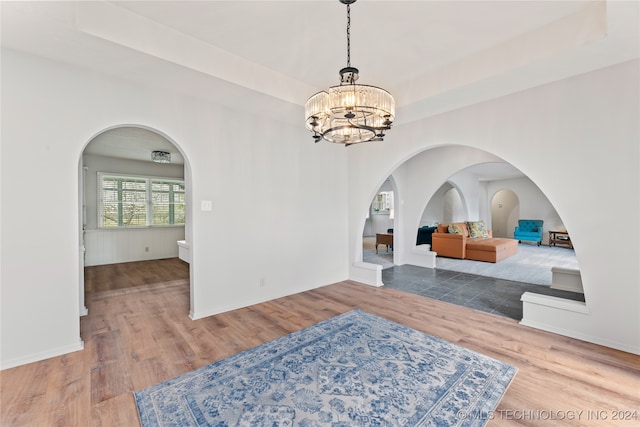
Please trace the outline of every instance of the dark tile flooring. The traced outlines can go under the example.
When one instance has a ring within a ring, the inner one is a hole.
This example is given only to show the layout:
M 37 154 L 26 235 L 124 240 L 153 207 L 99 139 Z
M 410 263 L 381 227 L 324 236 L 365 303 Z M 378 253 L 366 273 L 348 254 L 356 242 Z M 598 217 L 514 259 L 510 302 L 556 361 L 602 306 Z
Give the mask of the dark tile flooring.
M 512 318 L 518 320 L 522 320 L 522 303 L 519 299 L 524 292 L 531 292 L 575 300 L 584 301 L 583 294 L 552 289 L 547 286 L 524 283 L 439 269 L 431 269 L 408 265 L 404 265 L 383 269 L 382 278 L 384 285 L 388 287 L 487 312 Z

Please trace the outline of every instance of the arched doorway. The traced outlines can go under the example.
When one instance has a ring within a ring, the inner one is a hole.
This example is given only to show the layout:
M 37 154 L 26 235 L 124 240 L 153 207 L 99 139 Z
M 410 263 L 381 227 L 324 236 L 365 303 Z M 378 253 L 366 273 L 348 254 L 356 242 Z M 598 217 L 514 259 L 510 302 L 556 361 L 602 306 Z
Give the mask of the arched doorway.
M 491 200 L 491 220 L 493 235 L 496 237 L 513 237 L 514 230 L 518 223 L 518 219 L 520 216 L 520 203 L 517 195 L 512 191 L 504 188 L 496 193 Z
M 511 165 L 485 152 L 467 147 L 438 147 L 422 152 L 397 168 L 403 195 L 403 207 L 398 221 L 408 225 L 405 230 L 407 237 L 414 237 L 413 223 L 421 228 L 446 223 L 483 220 L 497 237 L 511 237 L 520 215 L 527 217 L 544 219 L 546 225 L 559 222 L 559 216 L 549 201 L 531 179 Z M 385 285 L 454 303 L 476 305 L 476 309 L 487 309 L 516 318 L 522 311 L 520 296 L 530 286 L 539 289 L 541 285 L 547 288 L 538 292 L 556 295 L 555 289 L 550 290 L 551 267 L 578 268 L 574 250 L 551 251 L 545 246 L 523 245 L 521 257 L 512 257 L 499 263 L 489 263 L 464 259 L 437 257 L 434 267 L 423 271 L 415 269 L 417 257 L 407 257 L 390 271 L 385 270 L 382 281 Z M 452 164 L 450 172 L 439 167 L 445 160 L 464 157 L 466 161 L 458 165 Z M 503 289 L 506 281 L 517 283 L 507 290 Z M 500 210 L 499 215 L 492 219 L 494 210 Z M 568 299 L 580 298 L 572 293 Z M 529 250 L 536 251 L 528 258 Z
M 190 167 L 178 145 L 167 136 L 155 129 L 139 125 L 119 125 L 100 131 L 86 143 L 79 161 L 79 191 L 80 281 L 80 315 L 87 315 L 85 300 L 85 267 L 177 258 L 178 253 L 178 241 L 189 241 L 192 234 L 189 203 L 191 191 Z M 189 276 L 191 300 L 189 304 L 193 308 L 193 283 Z M 187 275 L 191 276 L 191 269 L 187 266 Z
M 389 176 L 379 188 L 374 196 L 368 209 L 362 236 L 362 261 L 374 264 L 381 265 L 383 269 L 392 267 L 394 264 L 394 252 L 392 244 L 376 245 L 377 241 L 377 236 L 381 234 L 388 235 L 393 234 L 394 228 L 396 206 L 395 205 L 395 184 L 392 176 Z M 387 235 L 385 242 L 389 241 Z

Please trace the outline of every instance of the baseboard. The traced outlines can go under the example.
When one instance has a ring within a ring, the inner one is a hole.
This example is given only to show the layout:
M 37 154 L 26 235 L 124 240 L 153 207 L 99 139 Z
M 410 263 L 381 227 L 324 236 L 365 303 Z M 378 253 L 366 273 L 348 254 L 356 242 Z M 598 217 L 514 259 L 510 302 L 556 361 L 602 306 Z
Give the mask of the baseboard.
M 282 292 L 276 293 L 267 297 L 262 296 L 246 300 L 239 304 L 235 304 L 212 307 L 197 311 L 190 310 L 188 317 L 192 320 L 197 320 L 240 309 L 254 305 L 293 295 L 326 286 L 325 284 L 315 284 L 305 288 L 295 289 L 289 289 Z M 340 282 L 340 280 L 334 283 Z
M 580 287 L 573 285 L 573 286 L 565 284 L 556 284 L 552 283 L 550 286 L 551 289 L 561 290 L 564 291 L 578 293 L 584 294 L 584 290 Z
M 23 357 L 0 362 L 0 370 L 8 369 L 36 362 L 70 353 L 84 349 L 84 342 L 80 339 L 78 343 L 72 345 L 61 347 L 43 352 Z
M 640 348 L 635 348 L 622 343 L 616 342 L 586 334 L 580 333 L 572 330 L 568 330 L 541 322 L 531 321 L 530 320 L 526 321 L 524 319 L 518 323 L 524 326 L 531 327 L 564 336 L 618 350 L 633 354 L 640 355 Z

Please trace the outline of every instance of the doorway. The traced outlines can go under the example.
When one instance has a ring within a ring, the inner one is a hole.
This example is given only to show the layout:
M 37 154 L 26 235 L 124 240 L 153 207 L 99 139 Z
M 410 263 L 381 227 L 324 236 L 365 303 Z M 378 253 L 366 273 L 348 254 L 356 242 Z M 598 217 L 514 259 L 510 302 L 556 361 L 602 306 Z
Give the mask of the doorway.
M 388 244 L 393 240 L 393 236 L 395 217 L 395 195 L 393 178 L 389 176 L 378 189 L 369 206 L 362 235 L 363 253 L 363 261 L 369 263 L 381 265 L 383 269 L 389 268 L 394 266 L 394 259 L 393 244 Z M 378 241 L 377 235 L 386 235 L 381 239 L 386 243 L 377 245 Z
M 497 192 L 493 197 L 491 201 L 491 228 L 495 237 L 513 238 L 513 232 L 518 224 L 518 220 L 520 216 L 520 204 L 519 199 L 515 192 L 507 189 L 504 189 Z
M 80 276 L 80 315 L 88 314 L 85 302 L 85 267 L 111 265 L 167 259 L 178 257 L 178 241 L 190 242 L 191 228 L 189 201 L 191 192 L 190 170 L 180 149 L 169 137 L 154 129 L 139 125 L 122 125 L 103 130 L 88 141 L 81 155 L 79 163 L 79 212 Z M 191 298 L 193 294 L 192 269 L 188 267 Z

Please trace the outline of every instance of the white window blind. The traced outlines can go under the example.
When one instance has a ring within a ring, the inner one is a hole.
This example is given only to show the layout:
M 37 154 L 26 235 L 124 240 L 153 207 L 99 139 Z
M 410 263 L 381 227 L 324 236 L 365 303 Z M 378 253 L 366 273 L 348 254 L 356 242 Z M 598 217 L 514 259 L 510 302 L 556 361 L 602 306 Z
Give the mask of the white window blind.
M 99 228 L 156 226 L 169 225 L 183 225 L 185 221 L 185 189 L 183 181 L 170 179 L 98 173 L 99 192 L 98 202 Z
M 184 182 L 169 180 L 153 179 L 151 182 L 152 218 L 152 225 L 160 225 L 185 224 L 185 191 Z

